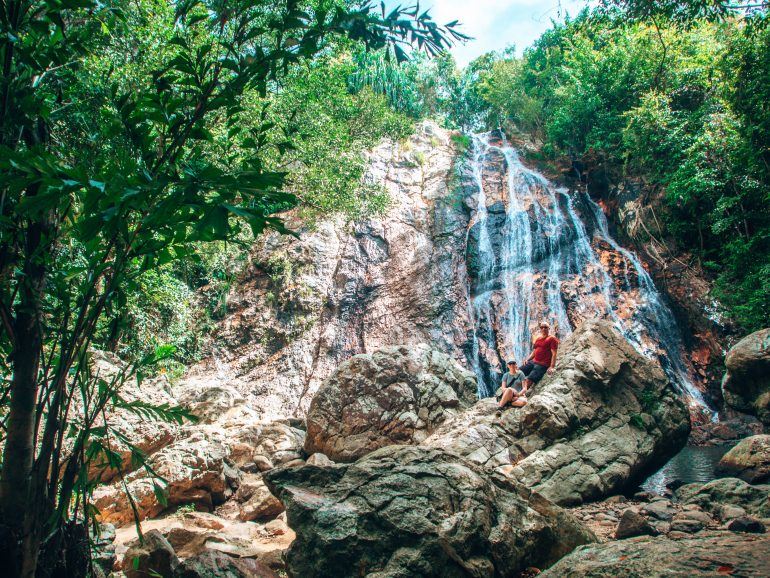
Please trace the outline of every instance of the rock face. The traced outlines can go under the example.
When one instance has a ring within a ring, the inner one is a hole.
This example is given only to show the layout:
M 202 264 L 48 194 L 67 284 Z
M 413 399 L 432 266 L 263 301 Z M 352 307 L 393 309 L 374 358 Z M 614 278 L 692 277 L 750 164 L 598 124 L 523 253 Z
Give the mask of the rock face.
M 319 452 L 336 461 L 352 461 L 380 447 L 393 444 L 412 444 L 421 442 L 441 423 L 476 401 L 476 380 L 472 373 L 464 369 L 447 356 L 422 344 L 415 346 L 401 346 L 382 348 L 370 354 L 360 354 L 343 363 L 323 385 L 313 399 L 307 417 L 307 435 L 304 448 L 307 454 Z
M 765 518 L 770 517 L 770 485 L 751 485 L 737 478 L 722 478 L 703 484 L 694 483 L 683 486 L 677 490 L 677 496 L 680 501 L 686 504 L 695 504 L 717 516 L 724 521 L 733 518 L 742 516 L 747 513 Z M 734 511 L 731 515 L 730 510 Z
M 757 435 L 745 439 L 740 442 L 723 456 L 717 466 L 717 473 L 739 478 L 752 484 L 770 481 L 770 435 Z
M 512 576 L 529 565 L 549 564 L 578 545 L 591 542 L 594 538 L 566 513 L 538 496 L 498 475 L 491 475 L 466 460 L 441 450 L 408 446 L 391 446 L 373 452 L 353 463 L 320 467 L 280 468 L 265 474 L 268 487 L 286 504 L 289 524 L 298 534 L 287 554 L 287 566 L 291 576 L 436 576 Z
M 228 313 L 216 333 L 216 354 L 193 370 L 185 380 L 235 388 L 264 420 L 304 415 L 317 389 L 342 362 L 357 354 L 369 352 L 386 345 L 427 343 L 457 360 L 465 360 L 470 324 L 467 306 L 465 257 L 464 253 L 469 211 L 453 182 L 458 151 L 449 133 L 430 123 L 423 123 L 407 143 L 384 143 L 371 153 L 367 180 L 385 188 L 391 200 L 387 214 L 350 225 L 342 219 L 321 220 L 311 228 L 289 215 L 287 225 L 300 233 L 300 239 L 268 233 L 259 239 L 253 251 L 250 263 L 228 301 Z
M 690 426 L 688 411 L 659 367 L 636 352 L 609 322 L 591 321 L 583 324 L 563 343 L 555 374 L 546 377 L 535 387 L 525 408 L 505 411 L 501 420 L 494 415 L 495 403 L 491 400 L 483 400 L 442 425 L 423 444 L 455 452 L 489 469 L 497 468 L 558 504 L 572 505 L 604 496 L 640 481 L 650 471 L 679 451 L 686 441 Z
M 722 384 L 722 391 L 726 403 L 739 411 L 755 415 L 766 425 L 770 425 L 770 328 L 758 331 L 747 336 L 730 349 L 725 359 L 726 372 Z
M 619 576 L 641 577 L 686 577 L 730 575 L 734 576 L 757 577 L 767 576 L 767 562 L 770 558 L 770 538 L 727 533 L 717 536 L 697 536 L 676 540 L 664 538 L 636 538 L 580 548 L 541 574 L 541 578 L 615 578 Z

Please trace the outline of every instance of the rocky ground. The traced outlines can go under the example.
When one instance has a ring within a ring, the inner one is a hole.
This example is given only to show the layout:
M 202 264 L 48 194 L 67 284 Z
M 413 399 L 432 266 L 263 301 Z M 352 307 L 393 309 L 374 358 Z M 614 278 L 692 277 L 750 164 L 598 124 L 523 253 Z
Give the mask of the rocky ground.
M 372 164 L 394 196 L 396 209 L 381 221 L 346 229 L 338 223 L 322 223 L 299 241 L 266 237 L 216 338 L 223 348 L 177 383 L 158 378 L 125 392 L 125 398 L 186 407 L 201 419 L 197 424 L 161 424 L 117 410 L 106 419 L 147 457 L 144 465 L 119 441 L 113 449 L 124 459 L 120 469 L 95 466 L 90 474 L 101 483 L 93 495 L 103 525 L 94 540 L 101 574 L 187 578 L 215 576 L 528 576 L 555 564 L 544 576 L 763 575 L 758 563 L 768 548 L 768 456 L 766 435 L 747 439 L 726 455 L 720 470 L 731 477 L 708 484 L 682 486 L 664 496 L 623 496 L 684 446 L 691 428 L 687 409 L 658 365 L 637 353 L 607 322 L 586 321 L 562 344 L 556 374 L 546 377 L 531 393 L 527 407 L 497 415 L 494 399 L 474 401 L 475 377 L 465 366 L 469 335 L 463 267 L 469 207 L 451 196 L 455 147 L 448 134 L 427 124 L 404 150 L 387 144 Z M 745 339 L 730 356 L 723 388 L 727 402 L 756 416 L 696 428 L 695 441 L 732 440 L 761 433 L 767 407 L 767 334 L 760 332 Z M 99 353 L 94 363 L 108 375 L 121 361 Z M 138 517 L 146 539 L 137 541 L 134 520 Z
M 387 347 L 343 363 L 322 386 L 305 420 L 263 420 L 235 388 L 185 382 L 172 386 L 163 380 L 146 381 L 136 394 L 181 404 L 200 416 L 200 424 L 151 426 L 119 411 L 107 418 L 147 454 L 147 469 L 127 458 L 121 472 L 96 468 L 92 474 L 104 482 L 93 494 L 103 525 L 95 541 L 102 569 L 131 577 L 288 576 L 526 576 L 554 565 L 545 575 L 612 576 L 612 571 L 644 576 L 652 566 L 665 575 L 727 574 L 761 576 L 751 551 L 761 554 L 768 548 L 766 530 L 770 520 L 768 435 L 750 436 L 725 455 L 719 467 L 728 478 L 669 489 L 663 497 L 641 492 L 627 498 L 621 495 L 683 447 L 689 431 L 689 413 L 658 366 L 638 354 L 607 322 L 586 322 L 563 345 L 558 368 L 531 392 L 528 407 L 497 413 L 494 400 L 473 401 L 474 377 L 450 357 L 425 346 Z M 98 355 L 96 362 L 102 372 L 115 371 L 116 359 Z M 133 515 L 138 514 L 145 538 L 141 545 L 137 539 Z

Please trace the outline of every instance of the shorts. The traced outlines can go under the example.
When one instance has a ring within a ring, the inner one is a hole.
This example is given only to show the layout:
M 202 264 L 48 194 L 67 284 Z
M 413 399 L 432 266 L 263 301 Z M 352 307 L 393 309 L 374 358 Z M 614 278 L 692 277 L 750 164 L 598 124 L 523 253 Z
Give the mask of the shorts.
M 546 373 L 548 369 L 547 367 L 538 364 L 531 361 L 529 361 L 519 368 L 525 374 L 526 378 L 530 380 L 534 383 L 538 383 L 542 379 Z

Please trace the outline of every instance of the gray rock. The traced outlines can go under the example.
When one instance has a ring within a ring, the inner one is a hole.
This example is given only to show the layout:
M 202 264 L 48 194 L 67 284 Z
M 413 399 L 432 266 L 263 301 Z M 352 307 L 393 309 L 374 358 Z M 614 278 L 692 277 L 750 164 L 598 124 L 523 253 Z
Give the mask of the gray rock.
M 680 450 L 686 442 L 690 421 L 687 409 L 659 366 L 640 355 L 610 323 L 602 321 L 585 321 L 562 345 L 555 373 L 544 378 L 533 390 L 526 407 L 495 417 L 495 400 L 483 400 L 440 426 L 423 444 L 457 453 L 490 469 L 498 468 L 558 504 L 573 505 L 610 495 L 633 485 Z
M 464 459 L 440 450 L 410 446 L 390 446 L 373 452 L 351 464 L 336 464 L 325 467 L 309 466 L 275 469 L 265 475 L 268 486 L 286 505 L 289 524 L 297 535 L 286 556 L 290 576 L 369 576 L 381 578 L 388 576 L 464 577 L 469 576 L 512 576 L 530 565 L 547 565 L 579 545 L 596 539 L 567 513 L 536 494 L 500 476 L 486 472 Z
M 239 510 L 238 519 L 243 521 L 271 520 L 284 511 L 283 505 L 268 489 L 263 480 L 261 475 L 248 474 L 243 477 L 242 482 L 235 494 L 234 498 L 239 504 Z
M 360 354 L 341 364 L 337 371 L 324 383 L 312 401 L 307 416 L 307 436 L 304 449 L 309 455 L 319 451 L 335 461 L 352 461 L 378 448 L 393 444 L 411 444 L 421 442 L 441 423 L 459 411 L 475 403 L 477 386 L 475 376 L 449 357 L 424 345 L 387 347 L 368 354 Z
M 670 523 L 670 532 L 696 533 L 704 529 L 705 524 L 700 520 L 684 517 L 677 517 Z
M 765 533 L 766 529 L 763 523 L 758 519 L 751 517 L 741 517 L 733 519 L 727 526 L 727 529 L 733 532 L 762 534 Z
M 121 568 L 127 578 L 148 578 L 155 576 L 170 577 L 177 569 L 179 561 L 172 547 L 166 538 L 158 530 L 150 530 L 144 534 L 143 544 L 136 544 L 128 549 L 124 556 Z
M 671 503 L 667 500 L 658 500 L 645 505 L 642 510 L 645 513 L 659 520 L 668 521 L 672 519 L 674 514 L 676 511 Z
M 767 562 L 770 558 L 770 540 L 763 536 L 741 535 L 725 532 L 719 535 L 678 535 L 676 540 L 661 536 L 654 538 L 637 538 L 581 547 L 540 574 L 538 578 L 617 578 L 622 576 L 632 578 L 676 578 L 711 577 L 726 575 L 758 578 L 767 576 Z
M 722 384 L 722 391 L 726 403 L 739 411 L 755 415 L 766 425 L 770 425 L 770 327 L 753 333 L 745 337 L 730 349 L 725 359 L 726 372 Z
M 255 560 L 247 558 L 235 558 L 214 550 L 209 550 L 184 560 L 174 573 L 172 578 L 279 578 L 277 574 L 267 566 Z
M 323 453 L 313 453 L 305 462 L 310 465 L 322 466 L 326 466 L 333 465 L 334 462 L 330 459 Z
M 703 484 L 690 484 L 683 486 L 678 490 L 677 495 L 680 501 L 685 504 L 696 504 L 706 511 L 718 516 L 724 521 L 725 506 L 741 507 L 747 513 L 761 517 L 770 517 L 770 485 L 751 485 L 737 478 L 722 478 Z
M 754 484 L 770 481 L 770 435 L 755 435 L 742 440 L 724 455 L 718 464 L 716 470 L 718 474 L 739 478 L 749 483 Z
M 627 509 L 623 513 L 617 526 L 615 533 L 615 539 L 622 539 L 644 535 L 655 535 L 658 533 L 641 514 L 631 509 Z

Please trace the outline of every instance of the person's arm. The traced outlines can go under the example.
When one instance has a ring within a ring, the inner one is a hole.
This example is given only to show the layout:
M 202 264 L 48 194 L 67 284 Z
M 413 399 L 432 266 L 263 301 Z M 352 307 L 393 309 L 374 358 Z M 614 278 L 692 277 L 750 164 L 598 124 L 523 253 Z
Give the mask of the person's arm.
M 558 346 L 558 341 L 554 341 L 551 351 L 552 355 L 551 356 L 551 360 L 550 365 L 547 371 L 549 373 L 553 373 L 555 370 L 555 366 L 557 354 Z

